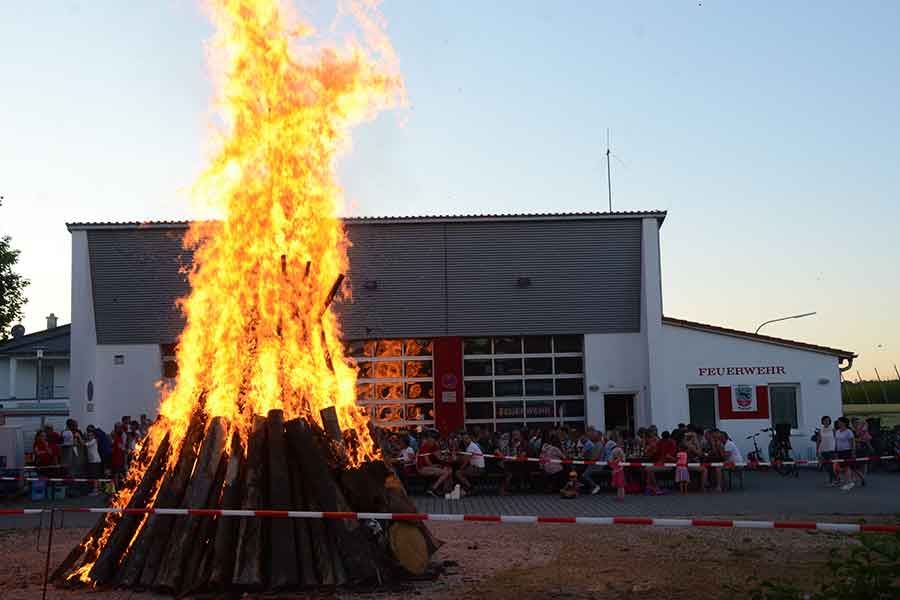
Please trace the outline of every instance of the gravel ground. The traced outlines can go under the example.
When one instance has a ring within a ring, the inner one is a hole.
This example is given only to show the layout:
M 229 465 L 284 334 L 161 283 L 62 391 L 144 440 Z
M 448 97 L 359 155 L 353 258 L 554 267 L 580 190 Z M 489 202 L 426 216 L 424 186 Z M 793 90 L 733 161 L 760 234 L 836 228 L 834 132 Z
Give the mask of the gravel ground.
M 830 548 L 840 548 L 857 543 L 851 536 L 821 532 L 717 529 L 666 529 L 643 527 L 596 527 L 565 525 L 509 525 L 435 522 L 428 525 L 445 544 L 435 557 L 435 562 L 446 565 L 444 574 L 436 580 L 406 585 L 403 589 L 377 593 L 342 593 L 329 596 L 357 600 L 383 598 L 414 598 L 426 596 L 431 600 L 487 597 L 491 600 L 559 597 L 578 598 L 648 598 L 735 598 L 744 597 L 754 576 L 811 587 L 822 570 Z M 35 532 L 0 530 L 0 553 L 13 559 L 0 563 L 0 588 L 3 600 L 39 599 L 45 555 L 37 550 Z M 157 594 L 116 591 L 95 592 L 58 590 L 50 587 L 48 598 L 101 598 L 146 600 L 168 598 Z M 85 529 L 73 528 L 55 531 L 51 567 L 56 565 L 84 534 Z M 312 596 L 295 594 L 281 597 L 300 598 Z M 885 521 L 883 516 L 869 522 Z

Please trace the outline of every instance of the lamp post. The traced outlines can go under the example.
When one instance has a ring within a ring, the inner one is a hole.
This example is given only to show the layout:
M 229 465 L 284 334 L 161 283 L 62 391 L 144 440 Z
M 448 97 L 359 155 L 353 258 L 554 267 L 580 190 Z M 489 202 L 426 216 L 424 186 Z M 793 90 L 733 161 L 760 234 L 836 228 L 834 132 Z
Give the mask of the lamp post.
M 768 324 L 781 321 L 801 318 L 811 316 L 817 314 L 815 311 L 806 313 L 795 315 L 778 318 L 766 321 L 760 324 L 754 333 L 758 333 L 762 327 Z

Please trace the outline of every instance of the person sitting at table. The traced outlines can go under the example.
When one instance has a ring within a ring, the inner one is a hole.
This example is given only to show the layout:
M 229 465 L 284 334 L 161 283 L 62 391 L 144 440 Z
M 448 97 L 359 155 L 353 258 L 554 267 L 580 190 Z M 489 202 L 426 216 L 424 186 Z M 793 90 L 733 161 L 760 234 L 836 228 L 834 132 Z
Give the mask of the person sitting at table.
M 664 431 L 660 440 L 654 440 L 651 437 L 653 453 L 648 456 L 653 464 L 660 465 L 667 462 L 673 462 L 676 460 L 677 446 L 671 438 L 670 432 Z M 656 472 L 669 469 L 664 466 L 655 466 L 646 468 L 647 488 L 649 492 L 657 495 L 661 494 L 656 481 Z
M 427 489 L 427 493 L 436 497 L 440 497 L 446 490 L 447 485 L 452 476 L 452 469 L 448 466 L 439 464 L 437 460 L 437 454 L 440 449 L 435 439 L 430 435 L 425 437 L 420 447 L 420 451 L 416 459 L 416 468 L 418 475 L 426 479 L 434 479 L 432 485 Z
M 484 454 L 480 446 L 476 443 L 468 432 L 463 432 L 461 438 L 465 451 L 462 455 L 462 459 L 455 473 L 455 478 L 461 485 L 464 491 L 467 495 L 471 495 L 474 490 L 471 480 L 479 478 L 484 474 L 485 468 L 485 461 Z
M 546 491 L 553 493 L 557 492 L 562 488 L 565 483 L 566 475 L 565 470 L 559 461 L 565 458 L 561 448 L 559 438 L 555 435 L 551 435 L 547 443 L 543 445 L 540 457 L 541 461 L 541 467 L 544 472 L 544 481 Z
M 726 459 L 726 452 L 724 446 L 724 440 L 721 432 L 717 429 L 712 429 L 707 431 L 709 438 L 709 449 L 706 454 L 707 462 L 714 463 L 723 463 Z M 715 492 L 722 492 L 723 469 L 719 466 L 710 466 L 715 475 L 716 483 Z
M 697 463 L 701 463 L 705 457 L 696 431 L 692 430 L 688 430 L 683 438 L 681 446 L 688 455 L 689 462 Z M 701 490 L 705 491 L 708 483 L 708 471 L 704 468 L 700 468 L 701 480 Z M 693 468 L 687 467 L 690 471 Z M 696 470 L 695 466 L 692 470 Z
M 589 464 L 581 477 L 587 485 L 592 495 L 599 493 L 600 487 L 594 478 L 601 474 L 606 475 L 608 472 L 608 467 L 604 465 Z M 601 461 L 605 461 L 605 446 L 603 442 L 602 435 L 593 428 L 590 432 L 591 440 L 590 449 L 585 457 L 587 460 Z

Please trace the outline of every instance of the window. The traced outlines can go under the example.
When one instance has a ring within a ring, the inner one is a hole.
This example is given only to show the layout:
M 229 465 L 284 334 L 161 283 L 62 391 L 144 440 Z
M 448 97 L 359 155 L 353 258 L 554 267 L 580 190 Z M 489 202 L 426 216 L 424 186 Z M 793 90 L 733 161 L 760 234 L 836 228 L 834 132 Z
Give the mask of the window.
M 797 386 L 789 385 L 774 385 L 769 387 L 769 394 L 771 405 L 771 418 L 773 425 L 784 424 L 790 424 L 792 429 L 799 429 L 797 400 L 798 392 Z
M 346 342 L 347 354 L 355 361 L 358 376 L 357 391 L 357 401 L 376 424 L 386 427 L 405 427 L 419 425 L 425 426 L 434 424 L 434 400 L 432 351 L 433 347 L 431 339 L 409 339 L 361 340 Z
M 496 431 L 513 426 L 532 423 L 565 423 L 583 427 L 585 413 L 583 335 L 560 336 L 515 336 L 466 338 L 463 343 L 463 364 L 465 399 L 465 418 L 468 423 L 491 424 Z
M 690 423 L 706 429 L 716 428 L 716 387 L 692 387 L 688 389 Z

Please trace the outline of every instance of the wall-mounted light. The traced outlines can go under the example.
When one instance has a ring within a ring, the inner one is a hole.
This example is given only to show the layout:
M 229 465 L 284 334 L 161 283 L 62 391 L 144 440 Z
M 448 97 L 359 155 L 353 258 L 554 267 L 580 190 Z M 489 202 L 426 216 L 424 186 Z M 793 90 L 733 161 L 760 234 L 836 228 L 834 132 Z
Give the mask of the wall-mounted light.
M 823 378 L 818 379 L 818 383 L 821 385 L 827 385 L 830 383 L 830 379 L 826 378 L 823 377 Z
M 364 283 L 364 288 L 367 290 L 374 291 L 372 290 L 377 290 L 378 286 L 378 282 L 375 280 L 366 280 Z
M 516 286 L 520 288 L 527 288 L 531 286 L 531 279 L 528 277 L 519 277 L 516 281 Z

